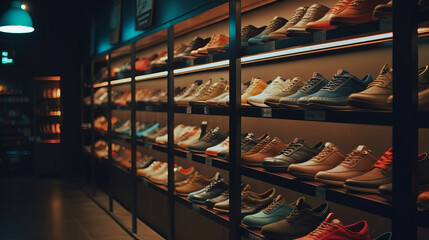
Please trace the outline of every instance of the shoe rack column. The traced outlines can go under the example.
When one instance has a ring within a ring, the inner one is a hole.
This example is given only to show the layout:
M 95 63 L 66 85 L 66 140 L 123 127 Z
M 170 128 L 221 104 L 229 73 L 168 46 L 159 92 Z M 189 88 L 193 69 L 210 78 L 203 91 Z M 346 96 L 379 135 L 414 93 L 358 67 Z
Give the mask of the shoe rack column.
M 82 189 L 85 189 L 85 177 L 84 179 L 85 173 L 85 167 L 84 162 L 87 158 L 88 157 L 82 155 L 80 159 L 82 160 L 79 163 L 79 178 L 80 184 Z M 80 146 L 83 146 L 85 142 L 84 139 L 84 135 L 82 132 L 82 128 L 84 121 L 84 106 L 85 108 L 83 101 L 80 101 L 80 142 L 81 140 Z M 85 81 L 85 77 L 84 64 L 81 64 L 81 70 L 80 68 L 81 73 L 80 80 L 80 95 L 82 99 L 84 95 Z M 90 93 L 90 95 L 91 99 L 92 99 L 92 93 Z M 92 155 L 92 146 L 91 148 L 91 157 Z M 93 100 L 91 100 L 91 106 L 92 108 L 92 102 Z M 91 143 L 93 142 L 91 139 Z M 81 151 L 82 153 L 82 148 Z
M 241 143 L 241 60 L 240 53 L 241 41 L 240 37 L 241 21 L 241 0 L 233 0 L 229 2 L 229 56 L 229 72 L 230 94 L 229 130 L 230 138 L 230 156 L 229 173 L 230 195 L 229 218 L 230 223 L 229 236 L 230 240 L 240 239 L 240 232 L 239 227 L 241 223 L 241 191 L 240 187 L 241 179 L 241 161 L 241 153 L 240 149 Z
M 417 5 L 417 0 L 395 0 L 393 3 L 393 60 L 394 76 L 393 81 L 394 85 L 393 118 L 393 152 L 394 156 L 393 167 L 393 214 L 392 225 L 393 239 L 417 239 L 417 231 L 415 214 L 416 210 L 416 164 L 418 151 L 417 104 L 417 84 L 418 56 L 417 19 L 418 14 Z
M 136 166 L 136 158 L 137 160 L 136 151 L 136 103 L 135 99 L 136 95 L 135 70 L 135 43 L 131 43 L 131 58 L 130 62 L 131 66 L 131 150 L 132 156 L 131 161 L 132 165 L 131 169 L 132 185 L 132 204 L 131 208 L 132 214 L 132 232 L 137 234 L 137 189 Z
M 108 105 L 107 109 L 108 131 L 108 135 L 107 133 L 108 139 L 108 161 L 111 162 L 112 160 L 112 122 L 111 124 L 112 111 L 111 107 L 112 103 L 112 97 L 111 76 L 111 57 L 110 52 L 107 56 L 108 81 Z M 109 166 L 108 175 L 109 176 L 108 183 L 109 208 L 109 212 L 113 212 L 113 197 L 112 199 L 113 190 L 112 167 L 114 166 Z
M 175 213 L 174 178 L 174 130 L 173 132 L 174 126 L 174 69 L 173 65 L 174 53 L 174 27 L 172 26 L 167 29 L 167 57 L 168 55 L 167 64 L 168 77 L 167 82 L 167 95 L 168 99 L 167 120 L 168 146 L 168 199 L 169 226 L 169 231 L 168 240 L 175 240 Z
M 95 188 L 96 190 L 95 183 L 95 146 L 94 117 L 95 119 L 94 112 L 94 89 L 92 85 L 91 85 L 90 89 L 91 105 L 90 113 L 91 129 L 91 159 L 90 180 L 90 185 L 91 189 L 90 189 L 92 196 L 95 196 Z M 90 71 L 91 77 L 91 83 L 95 83 L 94 68 L 94 61 L 91 61 Z

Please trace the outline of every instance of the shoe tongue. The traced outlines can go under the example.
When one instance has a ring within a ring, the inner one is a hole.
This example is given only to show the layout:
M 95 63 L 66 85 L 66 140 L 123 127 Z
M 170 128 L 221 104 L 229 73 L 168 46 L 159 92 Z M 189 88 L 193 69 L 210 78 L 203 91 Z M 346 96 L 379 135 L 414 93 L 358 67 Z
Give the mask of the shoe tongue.
M 245 192 L 250 191 L 250 185 L 248 184 L 243 188 L 242 192 Z
M 387 63 L 382 67 L 382 68 L 380 72 L 380 75 L 388 73 L 390 70 L 391 72 L 391 69 Z
M 324 146 L 326 147 L 330 146 L 334 147 L 335 145 L 334 144 L 330 142 L 326 142 Z
M 323 75 L 317 72 L 314 72 L 312 76 L 312 78 L 324 78 Z
M 220 173 L 218 171 L 215 175 L 214 181 L 215 180 L 220 180 L 222 178 Z
M 335 218 L 334 215 L 334 213 L 329 213 L 327 217 L 325 219 L 326 222 L 334 223 L 336 224 L 340 224 L 341 222 L 340 220 Z
M 285 200 L 283 199 L 282 195 L 279 194 L 274 200 L 273 202 L 275 202 L 276 203 L 277 202 L 281 202 Z
M 336 74 L 339 75 L 344 75 L 350 73 L 346 70 L 342 69 L 338 69 Z
M 271 82 L 281 82 L 279 81 L 284 82 L 284 80 L 280 77 L 282 76 L 278 76 Z
M 300 138 L 295 138 L 292 143 L 303 143 L 301 144 L 305 143 L 304 139 Z
M 307 209 L 311 209 L 311 206 L 306 202 L 304 197 L 302 197 L 298 199 L 296 203 L 296 208 L 300 210 L 307 208 Z
M 363 151 L 369 149 L 364 145 L 360 145 L 355 149 L 358 151 Z

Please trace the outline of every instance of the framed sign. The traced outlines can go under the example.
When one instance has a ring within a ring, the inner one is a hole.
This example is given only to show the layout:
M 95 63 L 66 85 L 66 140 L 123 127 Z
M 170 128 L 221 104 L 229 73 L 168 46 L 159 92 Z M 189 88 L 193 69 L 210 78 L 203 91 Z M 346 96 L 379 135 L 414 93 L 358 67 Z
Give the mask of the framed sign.
M 120 41 L 121 29 L 121 0 L 111 0 L 112 4 L 111 6 L 110 21 L 110 44 L 112 45 L 117 43 Z
M 152 24 L 153 12 L 154 0 L 136 0 L 136 9 L 135 26 L 135 30 L 143 30 L 151 26 Z

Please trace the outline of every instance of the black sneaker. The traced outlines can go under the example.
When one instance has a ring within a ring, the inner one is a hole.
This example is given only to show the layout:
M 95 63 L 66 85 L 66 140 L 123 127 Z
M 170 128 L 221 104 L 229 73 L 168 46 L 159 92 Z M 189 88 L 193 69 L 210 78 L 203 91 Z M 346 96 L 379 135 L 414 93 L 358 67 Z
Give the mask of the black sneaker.
M 228 185 L 224 180 L 223 178 L 219 179 L 215 179 L 201 191 L 197 191 L 199 192 L 195 194 L 190 193 L 187 198 L 193 202 L 200 204 L 205 204 L 207 199 L 211 199 L 220 196 L 224 191 L 228 190 L 229 186 Z
M 220 129 L 221 128 L 217 127 L 212 130 L 207 132 L 205 136 L 204 136 L 197 142 L 188 146 L 186 149 L 192 152 L 199 153 L 205 153 L 205 150 L 210 147 L 214 146 L 220 143 L 225 140 L 228 136 L 228 135 L 221 133 Z
M 206 200 L 205 204 L 208 208 L 212 209 L 216 203 L 219 203 L 225 201 L 229 199 L 229 189 L 226 189 L 226 190 L 219 195 L 219 196 L 209 199 Z M 246 185 L 243 181 L 241 184 L 241 192 L 245 187 Z
M 283 220 L 263 226 L 261 232 L 264 236 L 271 240 L 275 240 L 294 239 L 302 237 L 306 235 L 314 230 L 323 222 L 330 212 L 330 209 L 327 203 L 324 203 L 315 208 L 312 209 L 310 205 L 306 203 L 304 198 L 302 197 L 296 201 L 296 206 L 294 210 Z
M 195 50 L 199 48 L 203 47 L 209 42 L 211 38 L 210 37 L 205 39 L 203 39 L 199 37 L 195 37 L 188 46 L 185 51 L 175 56 L 174 57 L 174 58 L 179 60 L 183 58 L 185 58 L 189 56 L 192 50 Z
M 292 142 L 278 155 L 274 157 L 270 157 L 266 158 L 262 161 L 262 167 L 270 171 L 286 171 L 290 164 L 301 163 L 306 161 L 317 155 L 322 151 L 324 147 L 324 143 L 320 142 L 312 147 L 308 147 L 303 139 L 299 138 L 295 138 L 293 142 Z

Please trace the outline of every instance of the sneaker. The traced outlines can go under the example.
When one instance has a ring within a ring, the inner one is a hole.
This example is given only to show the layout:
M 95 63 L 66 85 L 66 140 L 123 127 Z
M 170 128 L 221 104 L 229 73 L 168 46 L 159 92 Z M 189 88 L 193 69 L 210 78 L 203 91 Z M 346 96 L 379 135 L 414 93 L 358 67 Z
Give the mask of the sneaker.
M 380 157 L 374 165 L 372 170 L 362 175 L 355 177 L 347 179 L 344 184 L 344 188 L 355 191 L 374 193 L 378 193 L 377 189 L 380 185 L 391 183 L 392 181 L 392 163 L 393 157 L 392 148 L 390 148 Z
M 264 146 L 258 153 L 249 155 L 242 157 L 242 164 L 249 166 L 252 166 L 261 167 L 264 159 L 269 157 L 273 157 L 280 154 L 282 151 L 287 146 L 277 137 L 275 137 L 272 141 Z M 257 144 L 255 148 L 258 146 Z
M 268 105 L 264 104 L 265 99 L 268 98 L 277 96 L 281 95 L 284 91 L 290 80 L 284 80 L 279 76 L 269 84 L 260 94 L 253 96 L 252 96 L 247 99 L 247 103 L 248 103 L 254 106 L 261 107 L 269 107 Z
M 306 180 L 314 180 L 316 174 L 321 171 L 325 171 L 331 169 L 335 167 L 343 161 L 347 156 L 337 147 L 333 144 L 327 141 L 323 149 L 320 153 L 309 160 L 308 161 L 296 164 L 291 164 L 288 168 L 288 173 L 301 179 Z
M 173 133 L 175 137 L 178 136 L 180 136 L 182 132 L 186 129 L 186 126 L 182 124 L 180 124 L 174 128 Z M 165 134 L 165 135 L 157 137 L 155 140 L 156 143 L 163 144 L 163 145 L 167 144 L 168 140 L 168 134 Z
M 216 82 L 212 83 L 208 89 L 200 95 L 196 96 L 191 101 L 190 99 L 190 104 L 197 105 L 205 105 L 206 101 L 210 99 L 214 98 L 222 94 L 225 90 L 227 86 L 227 82 L 222 79 L 221 80 Z
M 334 218 L 334 213 L 329 213 L 325 220 L 313 231 L 304 237 L 298 238 L 295 240 L 312 240 L 316 239 L 321 240 L 335 239 L 352 240 L 371 240 L 369 233 L 368 225 L 366 221 L 362 220 L 357 222 L 353 224 L 344 226 L 339 220 Z
M 141 177 L 145 177 L 147 174 L 156 170 L 164 163 L 160 161 L 154 161 L 149 167 L 141 169 L 137 169 L 137 175 Z
M 248 46 L 248 41 L 249 39 L 258 35 L 262 33 L 267 27 L 268 26 L 263 26 L 258 28 L 252 25 L 247 25 L 243 27 L 241 31 L 241 46 L 244 47 Z
M 220 152 L 228 152 L 229 150 L 229 137 L 226 138 L 226 139 L 217 145 L 216 145 L 212 147 L 207 148 L 205 152 L 206 155 L 215 156 L 215 157 L 219 155 L 217 154 Z
M 312 77 L 308 80 L 306 84 L 302 87 L 295 93 L 291 95 L 283 97 L 279 100 L 279 107 L 294 108 L 298 108 L 299 100 L 304 101 L 304 97 L 306 97 L 317 92 L 323 87 L 329 83 L 329 81 L 324 78 L 320 73 L 318 73 L 314 72 Z M 306 106 L 307 102 L 305 102 Z
M 208 90 L 212 84 L 212 80 L 211 79 L 205 83 L 201 84 L 193 93 L 193 94 L 183 98 L 180 99 L 175 103 L 179 106 L 189 106 L 190 102 L 194 101 L 204 95 L 204 93 L 208 91 Z
M 190 86 L 186 88 L 181 93 L 174 97 L 174 101 L 177 103 L 178 101 L 182 99 L 190 96 L 193 95 L 198 88 L 203 82 L 203 80 L 195 80 L 193 84 Z
M 286 32 L 286 36 L 290 37 L 293 36 L 297 36 L 305 34 L 309 34 L 309 33 L 306 29 L 306 27 L 308 23 L 316 21 L 320 19 L 330 10 L 327 6 L 320 4 L 313 4 L 313 5 L 309 7 L 305 14 L 299 22 L 292 27 L 289 28 Z
M 260 151 L 273 140 L 271 138 L 269 135 L 270 134 L 266 134 L 260 138 L 258 143 L 253 147 L 249 150 L 241 153 L 241 158 L 242 158 L 248 155 L 252 155 L 257 153 Z
M 204 136 L 197 142 L 188 146 L 186 149 L 192 152 L 199 153 L 205 153 L 206 149 L 210 147 L 214 146 L 220 143 L 225 140 L 228 136 L 224 134 L 221 132 L 219 127 L 217 127 L 207 132 L 205 136 Z
M 373 13 L 373 17 L 379 19 L 385 18 L 389 18 L 392 17 L 393 11 L 393 1 L 391 1 L 385 4 L 377 5 L 374 10 Z
M 315 180 L 329 185 L 340 186 L 342 187 L 345 181 L 348 179 L 362 175 L 370 171 L 379 158 L 373 154 L 365 145 L 360 145 L 350 153 L 344 161 L 334 168 L 326 171 L 321 171 L 316 174 Z
M 331 25 L 338 26 L 353 24 L 368 22 L 374 20 L 373 13 L 376 6 L 383 4 L 387 4 L 390 0 L 353 0 L 345 10 L 335 16 L 331 17 Z
M 320 142 L 312 147 L 308 147 L 303 139 L 299 138 L 295 138 L 294 141 L 287 145 L 285 149 L 277 156 L 264 158 L 262 162 L 262 167 L 269 171 L 287 171 L 290 164 L 297 163 L 301 163 L 306 161 L 312 158 L 320 153 L 324 147 L 324 143 Z
M 338 14 L 345 10 L 353 0 L 340 0 L 337 4 L 328 11 L 323 17 L 316 21 L 310 22 L 305 27 L 307 32 L 312 32 L 317 31 L 334 29 L 335 27 L 330 24 L 331 19 Z
M 217 106 L 219 101 L 226 97 L 228 97 L 229 100 L 229 88 L 227 84 L 224 89 L 224 92 L 218 96 L 207 100 L 206 102 L 205 100 L 205 104 L 209 106 Z
M 192 166 L 186 169 L 182 167 L 178 169 L 179 170 L 175 172 L 174 177 L 175 186 L 179 186 L 184 184 L 186 180 L 190 178 L 194 172 L 195 170 L 196 169 Z
M 181 148 L 185 149 L 191 144 L 192 144 L 196 143 L 201 136 L 201 128 L 193 128 L 185 134 L 180 137 L 183 139 L 179 139 L 178 143 L 176 144 Z
M 254 37 L 250 38 L 249 37 L 248 43 L 252 45 L 264 44 L 263 43 L 263 39 L 266 40 L 268 40 L 268 36 L 270 33 L 275 31 L 282 27 L 289 21 L 284 18 L 276 16 L 276 17 L 273 18 L 266 29 L 258 35 Z
M 228 94 L 224 97 L 218 100 L 217 105 L 215 106 L 222 107 L 229 107 L 229 92 L 228 90 Z M 244 94 L 245 90 L 247 89 L 250 84 L 250 82 L 243 84 L 241 84 L 241 94 Z
M 168 167 L 167 170 L 166 170 L 159 174 L 154 174 L 150 177 L 149 178 L 150 181 L 156 184 L 160 184 L 166 186 L 168 185 Z M 173 169 L 174 173 L 176 173 L 180 169 L 183 167 L 179 166 Z
M 144 177 L 148 179 L 150 179 L 152 177 L 158 176 L 163 174 L 168 171 L 168 164 L 169 163 L 165 162 L 163 163 L 156 169 L 152 171 L 147 173 Z
M 144 129 L 142 129 L 136 132 L 136 136 L 138 137 L 142 137 L 144 134 L 154 131 L 154 130 L 159 128 L 160 126 L 160 124 L 159 123 L 155 123 L 151 125 Z
M 228 43 L 229 43 L 229 37 L 223 34 L 216 34 L 212 36 L 210 40 L 205 46 L 200 48 L 196 50 L 191 51 L 191 56 L 200 57 L 208 54 L 212 54 L 218 52 L 225 51 L 224 45 Z
M 279 107 L 279 103 L 280 101 L 283 97 L 291 95 L 297 92 L 300 88 L 304 86 L 305 83 L 304 80 L 298 77 L 296 77 L 291 80 L 286 80 L 286 85 L 283 89 L 280 94 L 274 95 L 274 94 L 269 97 L 265 98 L 265 99 L 264 103 L 269 106 L 274 107 Z
M 188 199 L 193 202 L 200 204 L 205 204 L 206 200 L 217 197 L 223 193 L 224 191 L 228 190 L 229 186 L 224 180 L 223 178 L 219 178 L 221 179 L 216 179 L 214 180 L 201 191 L 199 191 L 196 193 L 191 193 L 188 195 Z
M 308 9 L 309 8 L 305 6 L 297 8 L 294 12 L 294 15 L 290 19 L 284 26 L 280 28 L 275 31 L 268 34 L 267 40 L 270 41 L 285 39 L 286 37 L 286 31 L 290 28 L 297 24 L 302 18 L 305 14 Z
M 186 49 L 181 53 L 178 54 L 174 56 L 174 58 L 179 60 L 189 58 L 190 55 L 193 50 L 196 50 L 205 46 L 210 40 L 210 38 L 203 39 L 199 37 L 195 37 L 190 43 Z
M 286 218 L 280 221 L 263 226 L 261 232 L 266 238 L 276 240 L 290 239 L 294 239 L 305 236 L 317 228 L 324 220 L 328 215 L 330 213 L 330 209 L 327 203 L 324 203 L 312 209 L 303 196 L 296 201 L 296 206 L 290 213 Z
M 199 174 L 200 173 L 196 171 L 190 178 L 187 182 L 186 184 L 176 187 L 175 190 L 176 193 L 181 196 L 188 196 L 190 193 L 195 192 L 202 189 L 208 185 L 213 181 L 216 179 L 221 179 L 220 173 L 216 173 L 213 177 L 209 178 Z
M 266 82 L 259 78 L 252 78 L 250 85 L 244 92 L 241 96 L 241 105 L 244 106 L 249 106 L 251 105 L 247 104 L 247 100 L 249 97 L 257 95 L 263 92 L 263 91 L 268 85 Z
M 327 108 L 338 109 L 347 109 L 351 107 L 347 105 L 347 100 L 349 95 L 356 92 L 359 92 L 367 88 L 368 84 L 372 82 L 372 78 L 369 74 L 365 76 L 362 80 L 354 76 L 345 70 L 339 69 L 336 74 L 330 82 L 319 91 L 309 96 L 308 97 L 308 103 L 307 108 L 314 109 L 323 109 Z
M 153 130 L 153 131 L 142 135 L 143 138 L 144 136 L 144 140 L 150 142 L 155 142 L 155 141 L 157 137 L 165 135 L 167 132 L 167 126 L 160 128 Z
M 281 195 L 278 195 L 270 205 L 261 211 L 257 213 L 250 215 L 244 217 L 243 223 L 253 228 L 260 228 L 264 226 L 272 223 L 277 222 L 285 218 L 292 211 L 294 207 L 290 204 L 287 203 Z
M 392 108 L 387 102 L 388 98 L 393 92 L 393 69 L 387 64 L 385 64 L 377 78 L 372 82 L 368 86 L 364 91 L 352 94 L 348 97 L 347 102 L 350 106 L 358 108 L 371 109 L 375 109 L 388 110 Z

